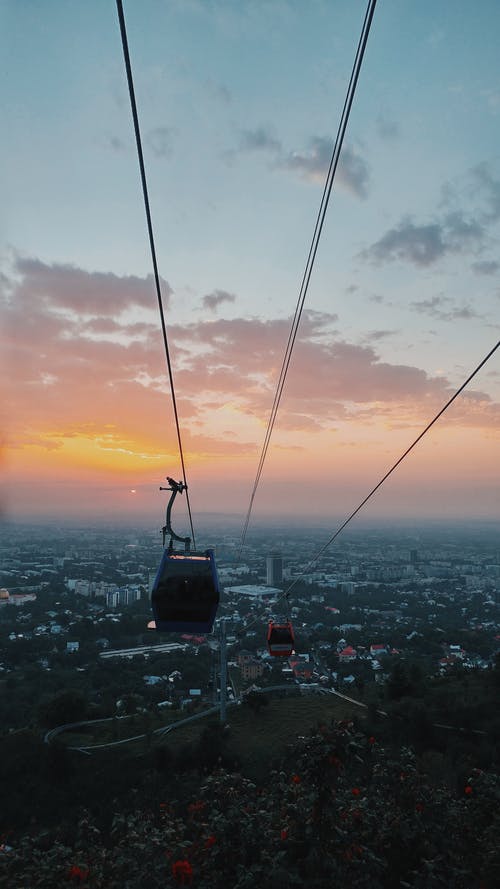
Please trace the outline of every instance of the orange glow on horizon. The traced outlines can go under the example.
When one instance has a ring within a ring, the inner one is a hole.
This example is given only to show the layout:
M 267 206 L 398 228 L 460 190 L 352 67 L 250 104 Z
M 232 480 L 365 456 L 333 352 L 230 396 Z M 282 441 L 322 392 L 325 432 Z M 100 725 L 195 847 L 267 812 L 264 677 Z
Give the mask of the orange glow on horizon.
M 305 486 L 336 503 L 338 491 L 343 491 L 347 502 L 355 505 L 356 498 L 364 496 L 379 480 L 416 436 L 415 428 L 386 431 L 380 424 L 371 431 L 370 442 L 366 428 L 300 435 L 300 444 L 284 445 L 271 444 L 258 495 L 258 502 L 274 504 L 280 510 L 301 510 Z M 122 510 L 122 496 L 143 502 L 145 487 L 151 492 L 151 504 L 166 475 L 179 473 L 179 459 L 176 453 L 159 453 L 143 441 L 122 438 L 116 430 L 92 437 L 79 435 L 57 439 L 52 433 L 50 450 L 34 443 L 8 451 L 6 463 L 7 488 L 12 491 L 11 500 L 15 503 L 17 485 L 54 484 L 53 507 L 64 500 L 64 486 L 107 486 L 109 506 Z M 435 427 L 415 448 L 377 494 L 377 503 L 391 502 L 396 496 L 408 501 L 410 489 L 429 492 L 429 498 L 439 490 L 439 498 L 444 504 L 450 491 L 454 496 L 474 485 L 494 490 L 499 480 L 497 441 L 493 431 L 443 425 Z M 219 454 L 185 452 L 188 480 L 200 509 L 223 510 L 232 509 L 233 500 L 245 499 L 255 477 L 256 453 L 224 453 L 224 442 L 217 442 Z M 316 493 L 311 499 L 310 508 L 321 507 Z

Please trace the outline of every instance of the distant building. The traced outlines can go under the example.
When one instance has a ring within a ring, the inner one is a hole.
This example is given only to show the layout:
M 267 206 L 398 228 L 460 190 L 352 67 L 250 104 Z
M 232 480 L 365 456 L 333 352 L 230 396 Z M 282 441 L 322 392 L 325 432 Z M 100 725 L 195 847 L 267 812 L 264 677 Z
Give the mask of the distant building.
M 135 586 L 133 587 L 128 586 L 112 590 L 106 593 L 106 607 L 111 608 L 115 608 L 121 605 L 129 605 L 141 599 L 141 592 L 140 588 Z
M 312 679 L 314 666 L 308 654 L 301 655 L 293 655 L 288 659 L 288 663 L 293 672 L 293 675 L 296 680 L 303 681 L 308 681 Z
M 236 659 L 238 666 L 242 667 L 245 664 L 252 662 L 254 659 L 254 655 L 250 652 L 246 650 L 241 650 L 238 654 Z
M 255 659 L 250 659 L 241 664 L 241 675 L 243 680 L 253 680 L 263 675 L 264 669 L 264 665 L 262 662 Z
M 446 647 L 448 648 L 448 653 L 449 657 L 453 657 L 462 660 L 466 657 L 466 651 L 458 644 L 450 644 Z
M 2 588 L 0 591 L 0 605 L 8 605 L 6 604 L 14 605 L 19 607 L 30 602 L 36 601 L 37 597 L 35 593 L 22 593 L 18 594 L 14 593 L 10 594 L 6 588 Z
M 119 603 L 119 595 L 118 590 L 114 590 L 116 591 L 106 593 L 106 608 L 116 608 Z
M 370 644 L 370 655 L 374 657 L 382 656 L 387 654 L 388 652 L 387 646 L 384 644 Z
M 357 652 L 352 646 L 348 646 L 342 650 L 339 654 L 339 660 L 341 663 L 345 663 L 353 661 L 357 658 Z
M 281 589 L 271 588 L 267 586 L 255 585 L 240 585 L 226 588 L 226 593 L 233 595 L 240 595 L 257 602 L 272 601 L 281 593 Z
M 281 555 L 277 553 L 271 553 L 266 560 L 266 582 L 267 586 L 274 586 L 282 584 L 283 580 L 283 559 Z
M 147 686 L 154 686 L 159 684 L 163 681 L 163 677 L 155 675 L 146 675 L 142 678 Z

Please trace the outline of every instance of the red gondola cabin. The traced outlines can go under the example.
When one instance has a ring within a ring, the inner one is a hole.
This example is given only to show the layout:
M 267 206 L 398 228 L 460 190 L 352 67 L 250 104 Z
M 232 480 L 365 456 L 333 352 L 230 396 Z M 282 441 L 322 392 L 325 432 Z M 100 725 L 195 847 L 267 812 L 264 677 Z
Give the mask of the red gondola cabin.
M 292 625 L 289 620 L 284 624 L 275 624 L 270 620 L 267 638 L 269 652 L 272 656 L 287 657 L 292 654 L 294 647 L 294 634 Z

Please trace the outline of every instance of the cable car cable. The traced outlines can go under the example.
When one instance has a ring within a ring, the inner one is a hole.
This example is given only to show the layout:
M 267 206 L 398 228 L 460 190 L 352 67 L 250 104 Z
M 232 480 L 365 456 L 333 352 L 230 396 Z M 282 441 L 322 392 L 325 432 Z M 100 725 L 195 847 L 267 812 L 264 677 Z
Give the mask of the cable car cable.
M 297 304 L 289 335 L 263 445 L 243 529 L 237 561 L 239 562 L 245 542 L 255 497 L 262 473 L 283 391 L 298 330 L 320 239 L 328 206 L 357 84 L 377 0 L 369 0 L 351 73 L 347 92 L 327 175 L 299 293 Z
M 158 302 L 166 361 L 174 415 L 183 478 L 186 494 L 186 500 L 193 544 L 196 549 L 196 545 L 186 473 L 173 375 L 169 349 L 159 274 L 157 260 L 148 192 L 138 114 L 128 44 L 125 20 L 122 0 L 116 0 L 122 46 L 124 58 L 133 120 L 137 151 L 149 239 L 156 291 Z
M 428 424 L 412 443 L 372 489 L 369 493 L 345 520 L 339 527 L 308 564 L 304 570 L 293 582 L 287 589 L 285 595 L 288 595 L 295 585 L 316 562 L 337 537 L 364 506 L 419 442 L 462 392 L 481 369 L 493 355 L 500 345 L 500 340 L 495 345 L 448 401 Z
M 496 344 L 481 361 L 467 378 L 412 443 L 344 521 L 329 539 L 318 551 L 301 572 L 273 604 L 277 604 L 283 599 L 287 600 L 291 591 L 297 583 L 317 562 L 322 555 L 383 484 L 451 405 L 499 348 L 500 344 L 500 339 Z M 255 618 L 240 631 L 239 635 L 243 635 L 243 633 L 256 623 L 260 622 L 260 618 Z

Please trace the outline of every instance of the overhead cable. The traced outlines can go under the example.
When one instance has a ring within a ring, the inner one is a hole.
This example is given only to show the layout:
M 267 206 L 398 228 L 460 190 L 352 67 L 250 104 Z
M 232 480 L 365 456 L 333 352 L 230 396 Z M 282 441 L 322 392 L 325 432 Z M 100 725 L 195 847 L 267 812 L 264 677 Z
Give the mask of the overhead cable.
M 286 597 L 296 584 L 318 560 L 326 549 L 330 546 L 343 530 L 371 498 L 431 428 L 450 406 L 487 362 L 493 355 L 500 345 L 500 340 L 495 345 L 453 395 L 407 449 L 404 452 L 368 494 L 346 519 L 313 558 L 285 592 Z
M 280 373 L 257 470 L 243 529 L 237 561 L 239 562 L 245 542 L 254 502 L 267 454 L 281 399 L 300 322 L 321 235 L 348 122 L 377 0 L 369 0 L 351 73 L 349 83 L 325 184 L 299 292 L 298 299 L 284 355 Z
M 186 499 L 194 549 L 196 545 L 189 495 L 177 405 L 171 361 L 168 343 L 160 280 L 158 269 L 152 221 L 143 154 L 138 115 L 133 79 L 122 0 L 116 0 L 122 44 L 134 127 L 137 151 L 151 253 L 155 284 L 160 316 L 164 347 L 174 415 L 183 479 L 186 491 Z
M 351 521 L 355 517 L 414 448 L 463 391 L 499 348 L 500 344 L 499 340 L 445 404 L 411 444 L 396 461 L 358 505 L 342 523 L 330 538 L 318 551 L 306 565 L 299 575 L 292 582 L 276 601 L 288 600 L 290 592 L 295 586 L 316 564 L 320 558 Z M 244 629 L 242 633 L 259 620 L 255 618 Z

